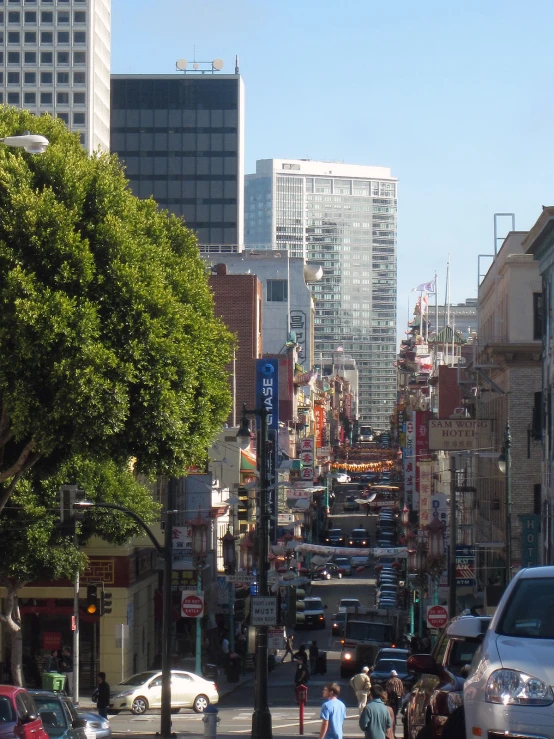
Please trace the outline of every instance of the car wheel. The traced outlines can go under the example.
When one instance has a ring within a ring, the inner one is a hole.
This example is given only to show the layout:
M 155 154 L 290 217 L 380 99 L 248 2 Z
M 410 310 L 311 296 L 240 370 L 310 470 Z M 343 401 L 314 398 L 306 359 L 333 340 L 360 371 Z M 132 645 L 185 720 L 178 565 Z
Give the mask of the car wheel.
M 418 733 L 416 739 L 434 739 L 434 734 L 431 726 L 429 725 L 425 725 Z
M 193 705 L 193 709 L 195 713 L 203 713 L 209 705 L 209 699 L 204 695 L 200 695 L 195 698 Z
M 131 711 L 134 715 L 140 715 L 144 714 L 148 707 L 148 701 L 143 697 L 136 697 L 132 704 Z
M 171 708 L 171 714 L 178 714 L 180 711 L 181 710 L 180 707 L 178 708 Z
M 453 711 L 443 726 L 442 736 L 445 739 L 465 739 L 466 734 L 464 706 L 460 706 Z

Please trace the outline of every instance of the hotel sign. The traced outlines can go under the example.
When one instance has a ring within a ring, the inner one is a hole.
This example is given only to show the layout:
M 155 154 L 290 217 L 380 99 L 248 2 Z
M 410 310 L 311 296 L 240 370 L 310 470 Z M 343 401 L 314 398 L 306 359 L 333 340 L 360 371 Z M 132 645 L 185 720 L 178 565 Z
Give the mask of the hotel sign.
M 461 450 L 473 450 L 491 447 L 491 429 L 492 425 L 490 420 L 462 419 L 440 419 L 429 421 L 429 450 L 436 450 L 452 451 Z

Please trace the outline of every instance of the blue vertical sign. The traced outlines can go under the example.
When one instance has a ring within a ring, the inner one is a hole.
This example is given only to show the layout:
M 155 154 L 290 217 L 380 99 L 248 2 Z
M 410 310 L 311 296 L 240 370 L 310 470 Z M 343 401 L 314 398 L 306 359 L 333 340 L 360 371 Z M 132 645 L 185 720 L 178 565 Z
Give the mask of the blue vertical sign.
M 256 399 L 258 408 L 265 407 L 268 412 L 268 429 L 277 431 L 279 427 L 279 384 L 278 380 L 279 370 L 279 359 L 258 359 L 256 362 Z
M 521 564 L 523 568 L 536 567 L 539 563 L 539 547 L 540 525 L 541 519 L 540 515 L 520 515 L 521 527 L 521 544 L 522 560 Z
M 265 407 L 268 412 L 267 420 L 268 428 L 267 455 L 267 463 L 266 478 L 269 483 L 269 488 L 266 492 L 268 499 L 268 506 L 270 518 L 270 538 L 272 542 L 276 542 L 277 528 L 277 491 L 275 486 L 276 476 L 275 472 L 277 447 L 277 437 L 279 425 L 279 384 L 278 380 L 279 368 L 279 359 L 257 359 L 256 364 L 256 394 L 257 408 Z

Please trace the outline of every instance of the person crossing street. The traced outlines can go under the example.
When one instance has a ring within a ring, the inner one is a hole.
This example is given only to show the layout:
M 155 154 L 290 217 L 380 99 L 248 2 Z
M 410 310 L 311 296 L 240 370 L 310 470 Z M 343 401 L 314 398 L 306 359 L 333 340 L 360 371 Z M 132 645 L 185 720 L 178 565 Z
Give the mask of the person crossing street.
M 391 670 L 389 679 L 386 684 L 385 687 L 388 699 L 388 703 L 396 716 L 404 694 L 404 687 L 402 681 L 398 676 L 397 670 Z
M 367 703 L 368 696 L 371 688 L 371 683 L 369 675 L 369 667 L 364 666 L 361 672 L 355 675 L 350 681 L 350 685 L 355 692 L 358 703 L 359 716 L 361 714 Z

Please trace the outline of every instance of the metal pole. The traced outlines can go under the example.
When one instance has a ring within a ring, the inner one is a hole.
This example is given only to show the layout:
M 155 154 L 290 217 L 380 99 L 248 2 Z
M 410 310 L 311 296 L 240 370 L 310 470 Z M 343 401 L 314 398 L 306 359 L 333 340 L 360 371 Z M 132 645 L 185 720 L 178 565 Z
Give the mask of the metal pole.
M 509 423 L 507 420 L 505 430 L 505 447 L 506 469 L 506 583 L 508 584 L 511 580 L 512 558 L 511 523 L 511 507 L 512 503 L 511 494 L 511 436 Z
M 258 595 L 267 596 L 268 582 L 266 565 L 268 561 L 269 547 L 269 516 L 267 500 L 268 478 L 268 461 L 267 457 L 268 429 L 268 410 L 263 406 L 257 411 L 261 424 L 259 457 L 260 461 L 260 498 L 258 527 L 258 557 L 257 561 Z M 252 718 L 252 739 L 272 739 L 272 721 L 268 703 L 268 631 L 267 626 L 257 626 L 256 633 L 255 690 L 254 699 L 254 710 Z
M 202 629 L 201 618 L 196 618 L 196 638 L 195 661 L 195 671 L 197 675 L 202 676 Z M 202 595 L 202 563 L 200 559 L 197 564 L 197 595 Z
M 162 675 L 161 698 L 161 715 L 160 734 L 163 739 L 170 739 L 171 735 L 171 634 L 172 599 L 171 583 L 172 577 L 172 536 L 175 480 L 170 480 L 168 485 L 166 511 L 163 554 L 164 558 L 163 581 L 163 609 L 162 632 Z
M 449 617 L 452 618 L 456 615 L 456 518 L 456 458 L 453 453 L 450 458 L 450 546 L 449 569 Z
M 235 586 L 233 582 L 229 582 L 229 625 L 230 635 L 229 639 L 230 645 L 230 650 L 232 654 L 235 650 L 235 631 L 234 616 L 235 594 Z
M 409 583 L 409 589 L 410 607 L 409 611 L 410 619 L 410 634 L 413 635 L 415 634 L 415 624 L 414 601 L 414 592 L 411 583 Z
M 79 600 L 80 574 L 78 568 L 75 575 L 74 594 L 74 619 L 73 642 L 73 701 L 76 706 L 79 702 L 79 678 L 80 652 L 79 648 L 80 644 L 79 639 Z

